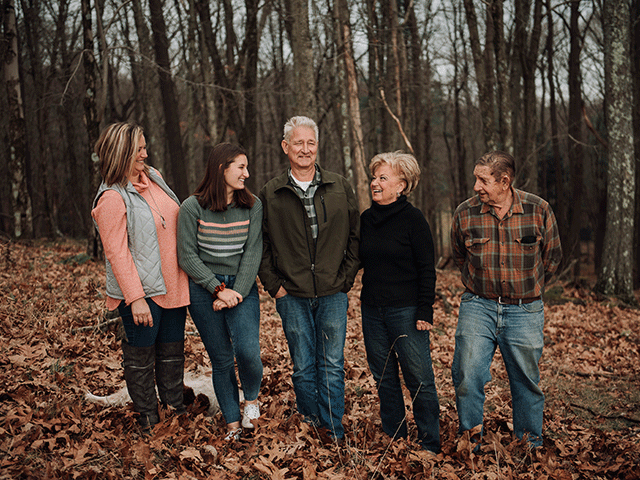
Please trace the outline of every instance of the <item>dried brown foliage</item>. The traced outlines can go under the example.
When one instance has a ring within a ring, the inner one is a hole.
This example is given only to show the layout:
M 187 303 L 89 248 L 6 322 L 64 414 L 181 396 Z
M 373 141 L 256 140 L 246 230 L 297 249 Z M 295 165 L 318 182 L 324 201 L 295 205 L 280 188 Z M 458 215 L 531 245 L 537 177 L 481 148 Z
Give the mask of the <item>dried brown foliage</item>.
M 587 290 L 556 288 L 557 302 L 548 302 L 545 349 L 541 363 L 542 387 L 546 394 L 544 447 L 532 451 L 512 436 L 510 398 L 505 372 L 498 354 L 493 367 L 493 381 L 488 385 L 485 419 L 486 432 L 481 452 L 472 453 L 467 436 L 457 436 L 457 418 L 450 374 L 457 309 L 462 288 L 456 271 L 439 272 L 432 351 L 441 406 L 442 453 L 436 457 L 423 453 L 413 441 L 392 442 L 381 432 L 375 386 L 367 367 L 361 333 L 357 286 L 351 294 L 346 352 L 346 442 L 343 448 L 322 445 L 315 432 L 296 414 L 289 355 L 273 302 L 262 292 L 262 352 L 265 368 L 261 397 L 263 414 L 255 435 L 230 446 L 223 442 L 224 423 L 220 417 L 206 417 L 198 400 L 191 405 L 185 418 L 166 413 L 151 437 L 140 436 L 131 407 L 104 407 L 83 402 L 85 390 L 107 395 L 121 386 L 123 377 L 115 323 L 100 329 L 76 330 L 104 322 L 104 265 L 85 259 L 78 244 L 66 243 L 30 245 L 2 244 L 0 249 L 0 478 L 69 478 L 202 479 L 206 478 L 287 479 L 343 478 L 544 479 L 640 479 L 640 322 L 638 312 L 591 296 Z M 190 319 L 187 325 L 187 371 L 209 369 L 207 357 Z M 411 409 L 407 409 L 411 434 L 415 437 Z M 208 446 L 217 448 L 216 457 Z

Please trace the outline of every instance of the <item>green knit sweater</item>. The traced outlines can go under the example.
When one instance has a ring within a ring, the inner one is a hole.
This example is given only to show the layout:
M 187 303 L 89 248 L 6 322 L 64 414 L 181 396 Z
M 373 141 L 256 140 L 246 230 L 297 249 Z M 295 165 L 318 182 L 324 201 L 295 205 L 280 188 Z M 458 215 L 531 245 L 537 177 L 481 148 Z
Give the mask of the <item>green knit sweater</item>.
M 245 298 L 255 282 L 262 254 L 262 204 L 257 197 L 252 209 L 240 208 L 230 205 L 225 212 L 215 212 L 201 207 L 195 196 L 189 196 L 180 207 L 178 223 L 178 258 L 180 266 L 195 282 L 213 293 L 216 287 L 221 283 L 214 275 L 236 275 L 233 289 Z

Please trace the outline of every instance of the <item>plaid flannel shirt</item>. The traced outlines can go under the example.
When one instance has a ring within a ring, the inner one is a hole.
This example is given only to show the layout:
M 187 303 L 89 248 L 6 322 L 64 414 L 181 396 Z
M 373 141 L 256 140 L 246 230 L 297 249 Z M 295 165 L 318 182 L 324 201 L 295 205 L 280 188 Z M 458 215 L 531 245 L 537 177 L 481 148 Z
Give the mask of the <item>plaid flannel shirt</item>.
M 312 236 L 314 240 L 317 238 L 318 232 L 318 221 L 314 203 L 314 197 L 318 187 L 321 182 L 321 172 L 316 167 L 316 172 L 312 181 L 306 191 L 301 188 L 294 179 L 290 168 L 288 171 L 288 175 L 290 183 L 302 201 L 303 203 L 311 224 Z
M 518 299 L 537 297 L 543 294 L 545 285 L 557 269 L 562 257 L 561 244 L 556 220 L 549 203 L 535 195 L 513 188 L 513 205 L 501 221 L 491 206 L 482 203 L 477 195 L 460 204 L 453 216 L 451 235 L 454 260 L 461 272 L 464 285 L 475 294 L 488 298 L 506 297 Z

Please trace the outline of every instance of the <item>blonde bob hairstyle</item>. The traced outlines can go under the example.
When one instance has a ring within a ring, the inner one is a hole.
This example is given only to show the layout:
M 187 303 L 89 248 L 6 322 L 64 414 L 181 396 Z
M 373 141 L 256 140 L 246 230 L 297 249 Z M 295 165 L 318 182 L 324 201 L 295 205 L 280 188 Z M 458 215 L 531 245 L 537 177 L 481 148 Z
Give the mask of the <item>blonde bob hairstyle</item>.
M 112 124 L 104 129 L 95 145 L 94 150 L 99 159 L 99 168 L 103 181 L 109 186 L 118 184 L 122 186 L 126 186 L 129 180 L 139 148 L 143 134 L 143 127 L 130 123 L 121 122 Z M 144 172 L 148 175 L 149 171 L 149 167 L 145 164 Z
M 401 194 L 407 195 L 415 189 L 419 182 L 421 173 L 420 168 L 414 156 L 401 151 L 382 153 L 374 156 L 369 165 L 370 175 L 374 175 L 377 168 L 384 164 L 390 166 L 393 170 L 405 183 L 405 187 Z

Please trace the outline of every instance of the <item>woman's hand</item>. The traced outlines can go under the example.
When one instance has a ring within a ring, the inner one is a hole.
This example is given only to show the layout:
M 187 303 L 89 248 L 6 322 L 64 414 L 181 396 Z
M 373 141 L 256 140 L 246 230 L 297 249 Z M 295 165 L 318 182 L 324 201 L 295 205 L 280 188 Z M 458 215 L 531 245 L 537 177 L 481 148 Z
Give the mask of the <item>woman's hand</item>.
M 225 289 L 218 292 L 216 300 L 214 302 L 214 311 L 215 309 L 215 302 L 219 300 L 223 302 L 228 308 L 232 308 L 236 306 L 243 301 L 243 297 L 239 293 L 234 290 L 229 288 L 225 288 Z
M 144 298 L 139 298 L 131 303 L 131 309 L 134 322 L 136 325 L 140 325 L 152 327 L 153 325 L 153 319 L 150 310 L 149 306 Z
M 424 330 L 429 331 L 433 329 L 433 324 L 423 320 L 417 320 L 416 322 L 416 326 L 417 330 L 424 331 Z

